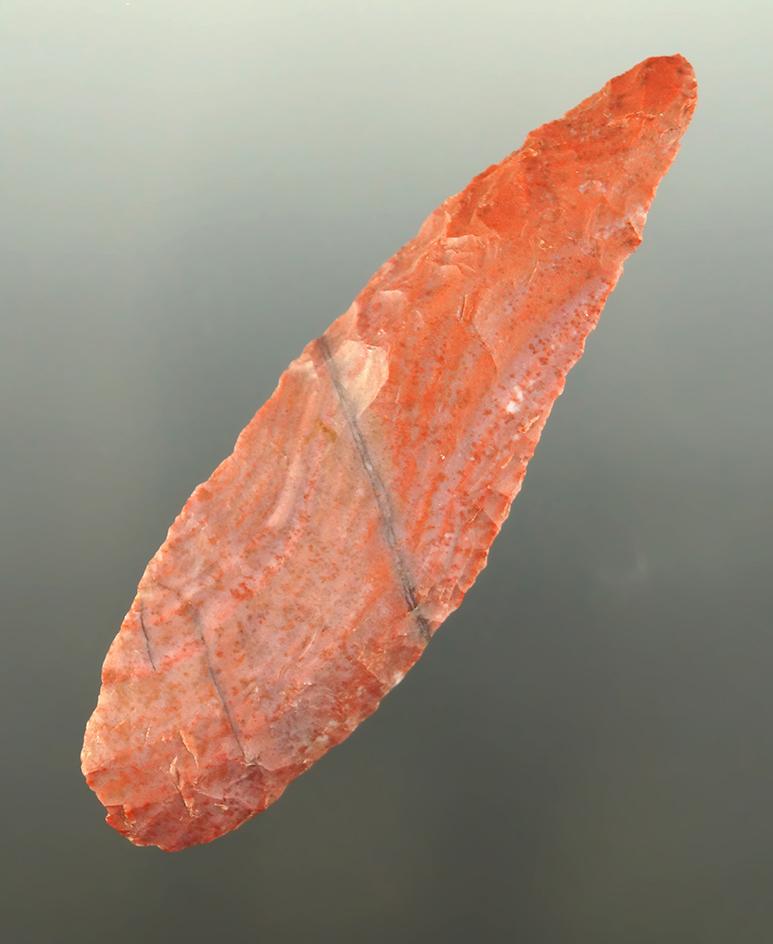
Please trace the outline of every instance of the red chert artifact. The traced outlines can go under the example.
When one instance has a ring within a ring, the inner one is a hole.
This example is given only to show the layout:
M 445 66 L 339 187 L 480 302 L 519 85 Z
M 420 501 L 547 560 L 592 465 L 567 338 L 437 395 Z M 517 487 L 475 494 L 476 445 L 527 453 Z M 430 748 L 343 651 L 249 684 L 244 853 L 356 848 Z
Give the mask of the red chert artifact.
M 275 801 L 292 780 L 353 731 L 416 661 L 439 625 L 458 605 L 480 571 L 521 483 L 546 419 L 630 253 L 637 247 L 655 189 L 671 163 L 695 106 L 696 82 L 684 57 L 647 59 L 557 120 L 530 133 L 521 149 L 485 171 L 428 217 L 416 237 L 380 268 L 349 309 L 285 371 L 274 394 L 239 436 L 234 451 L 190 497 L 140 581 L 137 595 L 105 659 L 100 697 L 86 731 L 81 763 L 89 784 L 108 810 L 107 821 L 134 842 L 173 851 L 223 835 Z

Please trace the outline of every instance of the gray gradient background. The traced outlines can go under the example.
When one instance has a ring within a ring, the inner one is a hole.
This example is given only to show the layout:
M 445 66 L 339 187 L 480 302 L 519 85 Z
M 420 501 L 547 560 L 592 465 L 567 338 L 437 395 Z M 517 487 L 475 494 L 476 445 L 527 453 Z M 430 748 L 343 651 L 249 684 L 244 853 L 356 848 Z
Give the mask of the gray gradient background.
M 0 919 L 11 942 L 343 942 L 432 941 L 760 943 L 773 937 L 772 439 L 770 170 L 773 14 L 768 3 L 690 2 L 309 2 L 0 1 L 2 512 L 2 905 Z M 693 60 L 700 83 L 700 106 L 676 164 L 659 192 L 645 236 L 548 425 L 520 497 L 483 575 L 419 664 L 370 721 L 290 788 L 275 808 L 224 840 L 174 856 L 134 848 L 106 827 L 77 766 L 83 726 L 96 698 L 101 661 L 146 564 L 187 495 L 217 465 L 288 362 L 346 306 L 377 266 L 410 236 L 437 203 L 521 143 L 522 137 L 646 55 L 680 51 Z

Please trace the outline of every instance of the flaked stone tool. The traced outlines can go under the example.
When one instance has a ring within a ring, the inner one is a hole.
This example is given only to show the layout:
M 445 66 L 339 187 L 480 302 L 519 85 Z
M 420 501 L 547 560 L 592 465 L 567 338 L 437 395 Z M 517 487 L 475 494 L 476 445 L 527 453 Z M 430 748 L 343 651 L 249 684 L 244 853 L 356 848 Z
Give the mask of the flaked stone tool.
M 86 729 L 81 766 L 113 826 L 135 843 L 173 850 L 213 840 L 275 802 L 289 783 L 356 728 L 421 655 L 431 637 L 472 585 L 520 487 L 545 422 L 630 253 L 637 247 L 656 187 L 672 162 L 695 107 L 696 85 L 691 66 L 679 55 L 647 59 L 553 122 L 530 133 L 521 149 L 485 171 L 431 214 L 415 237 L 378 270 L 350 307 L 287 368 L 274 393 L 242 432 L 232 453 L 190 497 L 142 577 L 134 601 L 105 659 L 99 701 Z

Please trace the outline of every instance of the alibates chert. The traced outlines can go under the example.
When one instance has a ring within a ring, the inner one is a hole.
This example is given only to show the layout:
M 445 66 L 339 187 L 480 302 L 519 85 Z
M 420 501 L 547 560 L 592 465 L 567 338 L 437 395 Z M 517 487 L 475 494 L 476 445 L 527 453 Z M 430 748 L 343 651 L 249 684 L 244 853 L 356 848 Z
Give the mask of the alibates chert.
M 672 161 L 695 106 L 696 86 L 692 69 L 682 56 L 647 59 L 557 120 L 530 133 L 521 149 L 485 171 L 428 217 L 416 237 L 380 268 L 350 307 L 287 368 L 272 396 L 239 436 L 234 451 L 190 497 L 140 581 L 135 599 L 106 657 L 98 704 L 88 724 L 82 755 L 83 772 L 108 812 L 107 821 L 134 842 L 173 851 L 223 835 L 275 801 L 291 781 L 360 725 L 421 655 L 431 637 L 473 584 L 516 495 L 547 418 L 629 254 L 637 247 L 655 189 Z

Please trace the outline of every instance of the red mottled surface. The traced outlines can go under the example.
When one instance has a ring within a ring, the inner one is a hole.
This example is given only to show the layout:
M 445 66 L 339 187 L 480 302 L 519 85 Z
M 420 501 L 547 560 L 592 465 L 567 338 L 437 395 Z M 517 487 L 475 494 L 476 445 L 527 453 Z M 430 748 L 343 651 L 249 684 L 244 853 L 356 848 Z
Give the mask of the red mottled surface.
M 105 659 L 99 703 L 87 726 L 82 758 L 84 774 L 108 812 L 108 822 L 134 842 L 174 850 L 212 840 L 276 801 L 288 784 L 365 719 L 423 652 L 428 640 L 474 582 L 518 490 L 546 419 L 629 254 L 636 248 L 654 191 L 671 162 L 694 109 L 696 85 L 688 62 L 677 56 L 646 60 L 565 115 L 531 133 L 521 149 L 484 172 L 430 215 L 417 235 L 377 272 L 349 309 L 286 370 L 275 392 L 241 434 L 234 451 L 191 496 L 141 579 L 137 595 Z

